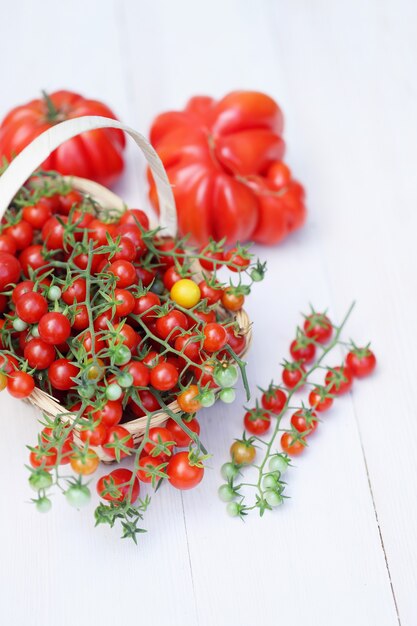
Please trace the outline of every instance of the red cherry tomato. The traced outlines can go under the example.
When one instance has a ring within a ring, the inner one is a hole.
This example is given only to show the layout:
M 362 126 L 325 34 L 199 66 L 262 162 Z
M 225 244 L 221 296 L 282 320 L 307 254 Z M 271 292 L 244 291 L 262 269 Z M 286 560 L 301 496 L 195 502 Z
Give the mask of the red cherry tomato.
M 294 429 L 301 433 L 305 437 L 313 433 L 316 429 L 318 425 L 318 421 L 317 414 L 310 409 L 300 409 L 293 413 L 291 420 L 291 424 Z
M 45 297 L 37 292 L 29 291 L 26 293 L 21 295 L 16 304 L 16 314 L 20 319 L 29 324 L 35 324 L 48 312 L 48 303 Z
M 179 424 L 171 418 L 167 422 L 165 427 L 171 434 L 171 438 L 175 443 L 175 447 L 188 447 L 192 441 L 191 437 L 187 434 Z M 200 425 L 196 418 L 194 417 L 189 420 L 184 420 L 184 424 L 193 432 L 199 435 L 200 431 Z
M 360 378 L 365 377 L 372 373 L 376 366 L 376 358 L 374 353 L 368 347 L 362 348 L 358 348 L 354 347 L 348 354 L 346 358 L 346 365 L 355 377 Z
M 351 371 L 348 367 L 340 367 L 338 366 L 328 371 L 325 378 L 325 383 L 329 393 L 333 395 L 341 395 L 348 392 L 351 388 L 353 383 L 353 375 Z
M 32 243 L 34 232 L 32 227 L 29 223 L 22 219 L 19 222 L 4 229 L 3 233 L 8 235 L 12 237 L 16 245 L 17 250 L 22 250 L 28 247 Z
M 266 391 L 262 394 L 261 401 L 263 408 L 276 414 L 280 414 L 283 409 L 287 400 L 287 396 L 283 390 L 279 388 L 272 387 Z
M 27 373 L 22 371 L 14 371 L 9 374 L 7 382 L 7 389 L 10 394 L 14 397 L 20 399 L 26 398 L 34 391 L 35 385 L 33 377 Z
M 40 320 L 38 326 L 40 338 L 47 343 L 57 345 L 66 342 L 70 335 L 71 331 L 71 325 L 69 319 L 61 313 L 55 312 L 46 313 Z
M 188 323 L 187 318 L 183 312 L 174 309 L 165 315 L 157 318 L 156 323 L 156 330 L 159 337 L 166 340 L 173 341 L 183 331 L 188 329 Z
M 330 409 L 333 403 L 333 399 L 326 390 L 322 387 L 316 387 L 310 392 L 309 397 L 309 404 L 315 411 L 322 412 L 326 411 Z
M 127 224 L 132 224 L 137 226 L 140 225 L 145 230 L 149 230 L 149 220 L 145 212 L 139 209 L 132 208 L 134 209 L 129 209 L 124 212 L 120 218 L 120 222 L 122 225 Z
M 167 391 L 173 389 L 176 385 L 178 381 L 179 375 L 177 369 L 171 363 L 165 362 L 167 363 L 160 363 L 153 367 L 150 373 L 150 382 L 153 387 L 158 390 L 163 391 Z
M 46 343 L 38 338 L 34 338 L 27 342 L 24 348 L 24 358 L 27 360 L 30 367 L 38 369 L 45 369 L 49 367 L 55 359 L 55 347 Z
M 333 328 L 330 320 L 324 313 L 316 313 L 314 312 L 305 319 L 304 326 L 304 331 L 306 336 L 313 339 L 318 342 L 323 344 L 329 341 L 333 332 Z
M 20 274 L 21 267 L 19 262 L 14 255 L 4 252 L 0 252 L 0 291 L 4 291 L 7 287 L 18 282 Z
M 282 372 L 282 380 L 285 386 L 289 389 L 294 389 L 300 382 L 303 376 L 306 372 L 305 368 L 302 362 L 294 362 L 285 362 Z
M 313 361 L 315 357 L 316 352 L 316 348 L 314 344 L 310 342 L 309 338 L 302 334 L 298 334 L 300 335 L 291 343 L 290 347 L 290 351 L 292 358 L 296 361 L 300 361 L 305 363 L 309 363 Z
M 48 377 L 51 384 L 54 388 L 63 391 L 68 390 L 76 386 L 76 384 L 73 380 L 79 373 L 79 368 L 73 364 L 68 359 L 62 358 L 55 361 L 49 366 L 48 373 Z
M 96 489 L 99 496 L 105 500 L 112 502 L 125 502 L 134 503 L 139 496 L 140 490 L 139 482 L 136 477 L 132 482 L 133 475 L 132 471 L 125 468 L 117 468 L 108 474 L 103 476 L 98 480 Z
M 108 272 L 116 276 L 117 280 L 117 286 L 120 288 L 125 288 L 137 283 L 137 280 L 135 267 L 131 262 L 122 260 L 112 262 L 108 268 Z
M 257 435 L 261 435 L 267 432 L 270 428 L 271 422 L 271 418 L 268 412 L 260 409 L 255 409 L 246 412 L 244 418 L 244 426 L 247 431 L 252 434 Z
M 134 442 L 132 436 L 127 429 L 118 425 L 109 428 L 107 432 L 107 437 L 103 446 L 107 454 L 118 461 L 130 455 L 134 448 Z
M 190 461 L 188 451 L 183 451 L 175 454 L 171 457 L 166 470 L 170 484 L 177 489 L 184 490 L 190 489 L 195 487 L 202 481 L 204 474 L 204 468 L 198 465 L 194 464 Z
M 225 328 L 221 325 L 217 323 L 208 323 L 205 327 L 203 331 L 204 336 L 203 347 L 206 351 L 210 353 L 219 351 L 226 345 L 228 338 L 227 332 Z

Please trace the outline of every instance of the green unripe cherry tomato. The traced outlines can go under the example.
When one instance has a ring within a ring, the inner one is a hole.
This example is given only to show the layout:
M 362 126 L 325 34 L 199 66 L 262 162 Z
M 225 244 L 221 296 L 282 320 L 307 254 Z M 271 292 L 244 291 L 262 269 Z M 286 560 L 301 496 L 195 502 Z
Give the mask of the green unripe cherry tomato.
M 280 454 L 275 454 L 270 458 L 269 463 L 269 468 L 272 472 L 279 471 L 282 476 L 286 471 L 288 469 L 289 461 L 287 458 Z
M 215 394 L 212 390 L 209 390 L 202 392 L 200 396 L 200 403 L 203 407 L 207 408 L 213 406 L 215 402 L 216 398 L 215 399 Z
M 113 354 L 114 363 L 119 366 L 127 364 L 131 359 L 131 352 L 127 346 L 121 344 L 116 347 Z
M 25 330 L 28 328 L 28 324 L 19 318 L 15 318 L 13 321 L 13 327 L 16 331 L 20 332 Z
M 275 475 L 273 474 L 267 474 L 263 479 L 262 484 L 264 489 L 276 489 L 278 485 L 278 481 Z M 279 477 L 279 472 L 278 475 Z
M 258 282 L 262 281 L 264 277 L 263 274 L 263 273 L 256 269 L 253 269 L 250 274 L 252 279 L 254 282 Z
M 218 490 L 218 494 L 220 499 L 225 502 L 229 502 L 233 500 L 237 497 L 232 487 L 228 484 L 224 484 L 220 486 Z
M 122 372 L 117 378 L 117 382 L 120 386 L 124 388 L 128 388 L 132 386 L 134 381 L 132 374 L 128 372 Z
M 52 507 L 52 503 L 50 499 L 45 496 L 43 497 L 38 499 L 35 503 L 36 508 L 38 512 L 42 513 L 46 513 L 50 511 Z
M 223 402 L 228 404 L 233 403 L 236 397 L 236 393 L 234 389 L 232 388 L 225 388 L 220 391 L 219 395 L 219 399 Z
M 78 392 L 81 397 L 85 399 L 89 399 L 93 397 L 96 391 L 95 387 L 92 385 L 85 385 L 79 387 Z
M 56 301 L 60 299 L 62 293 L 61 289 L 57 286 L 56 285 L 50 287 L 47 293 L 47 298 L 52 301 Z
M 64 494 L 68 503 L 72 506 L 78 509 L 88 504 L 91 498 L 91 494 L 89 488 L 84 485 L 71 485 L 68 489 Z
M 40 336 L 39 331 L 37 323 L 36 325 L 32 326 L 31 331 L 32 336 L 36 338 L 39 338 Z
M 237 368 L 233 365 L 220 365 L 215 368 L 214 373 L 214 378 L 218 385 L 223 388 L 227 388 L 231 387 L 235 385 L 238 379 L 238 372 Z
M 227 462 L 222 465 L 220 472 L 222 477 L 226 480 L 230 480 L 234 478 L 238 475 L 239 471 L 237 467 L 232 463 L 231 462 Z
M 44 470 L 38 470 L 33 472 L 29 478 L 29 483 L 31 487 L 34 491 L 38 491 L 42 489 L 48 489 L 52 484 L 52 478 L 48 472 Z
M 238 516 L 239 514 L 239 507 L 237 503 L 235 502 L 229 502 L 226 507 L 226 510 L 229 516 L 234 517 Z
M 113 401 L 117 400 L 121 397 L 123 392 L 122 389 L 119 384 L 115 383 L 113 383 L 107 386 L 105 393 L 108 399 Z
M 282 504 L 283 502 L 283 497 L 277 492 L 272 490 L 268 490 L 264 492 L 264 497 L 267 503 L 272 507 L 276 507 Z

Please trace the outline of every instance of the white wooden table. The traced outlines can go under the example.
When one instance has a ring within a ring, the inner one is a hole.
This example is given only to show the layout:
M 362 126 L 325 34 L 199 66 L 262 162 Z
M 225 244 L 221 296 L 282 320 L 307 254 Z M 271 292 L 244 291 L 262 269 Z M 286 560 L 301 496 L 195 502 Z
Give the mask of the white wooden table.
M 285 111 L 289 163 L 308 191 L 308 226 L 277 248 L 258 250 L 268 261 L 269 273 L 249 304 L 256 335 L 248 369 L 253 385 L 265 385 L 278 371 L 300 313 L 311 301 L 317 308 L 329 306 L 333 317 L 339 320 L 353 299 L 358 303 L 347 333 L 361 343 L 371 338 L 381 365 L 373 378 L 357 385 L 352 396 L 339 400 L 289 479 L 290 501 L 272 515 L 241 522 L 227 518 L 216 496 L 220 468 L 232 439 L 241 431 L 243 393 L 233 407 L 216 407 L 204 414 L 203 436 L 214 459 L 203 483 L 196 491 L 182 494 L 166 488 L 157 493 L 146 520 L 149 531 L 137 548 L 102 527 L 94 531 L 91 511 L 73 511 L 58 497 L 49 516 L 40 516 L 25 502 L 31 497 L 26 481 L 24 444 L 34 440 L 37 429 L 34 411 L 3 393 L 0 399 L 2 434 L 0 440 L 0 623 L 10 626 L 35 626 L 145 623 L 149 626 L 222 626 L 230 623 L 297 626 L 415 626 L 417 622 L 417 411 L 416 407 L 417 131 L 417 5 L 411 0 L 378 0 L 342 2 L 212 0 L 208 3 L 188 1 L 80 0 L 64 3 L 2 0 L 0 30 L 2 93 L 0 115 L 16 104 L 36 96 L 40 89 L 70 88 L 108 102 L 129 125 L 146 132 L 154 113 L 183 105 L 190 94 L 203 93 L 219 96 L 235 88 L 261 89 L 276 97 Z M 118 190 L 134 206 L 145 202 L 144 166 L 134 148 L 129 146 L 127 174 Z

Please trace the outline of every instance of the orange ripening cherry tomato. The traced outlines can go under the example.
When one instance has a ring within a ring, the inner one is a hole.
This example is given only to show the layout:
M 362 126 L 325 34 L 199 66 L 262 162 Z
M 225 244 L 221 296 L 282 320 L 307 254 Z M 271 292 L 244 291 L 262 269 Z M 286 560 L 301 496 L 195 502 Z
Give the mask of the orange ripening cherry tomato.
M 228 289 L 224 291 L 221 297 L 221 301 L 224 308 L 228 310 L 233 312 L 238 311 L 243 307 L 244 301 L 244 296 L 241 294 L 235 294 L 232 290 Z
M 181 410 L 187 413 L 192 413 L 196 412 L 201 409 L 201 404 L 198 398 L 199 393 L 199 389 L 197 385 L 192 384 L 186 389 L 179 394 L 177 398 L 178 405 L 180 406 Z
M 84 475 L 89 475 L 95 472 L 99 464 L 99 459 L 96 453 L 92 449 L 88 449 L 86 453 L 82 452 L 77 452 L 73 454 L 70 458 L 70 463 L 71 467 L 77 474 Z
M 306 445 L 304 437 L 298 437 L 288 432 L 284 432 L 281 438 L 281 446 L 284 452 L 292 456 L 297 456 L 301 454 L 304 450 Z

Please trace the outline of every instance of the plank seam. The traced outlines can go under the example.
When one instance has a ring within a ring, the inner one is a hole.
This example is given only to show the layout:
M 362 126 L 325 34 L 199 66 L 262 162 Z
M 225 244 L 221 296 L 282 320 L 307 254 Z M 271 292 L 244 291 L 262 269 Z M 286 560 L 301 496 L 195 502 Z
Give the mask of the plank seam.
M 187 548 L 188 557 L 190 572 L 193 593 L 193 597 L 197 622 L 197 626 L 200 624 L 199 618 L 198 609 L 196 597 L 194 580 L 192 562 L 190 549 L 189 542 L 187 525 L 184 504 L 183 495 L 181 492 L 181 504 L 182 508 L 184 525 Z

